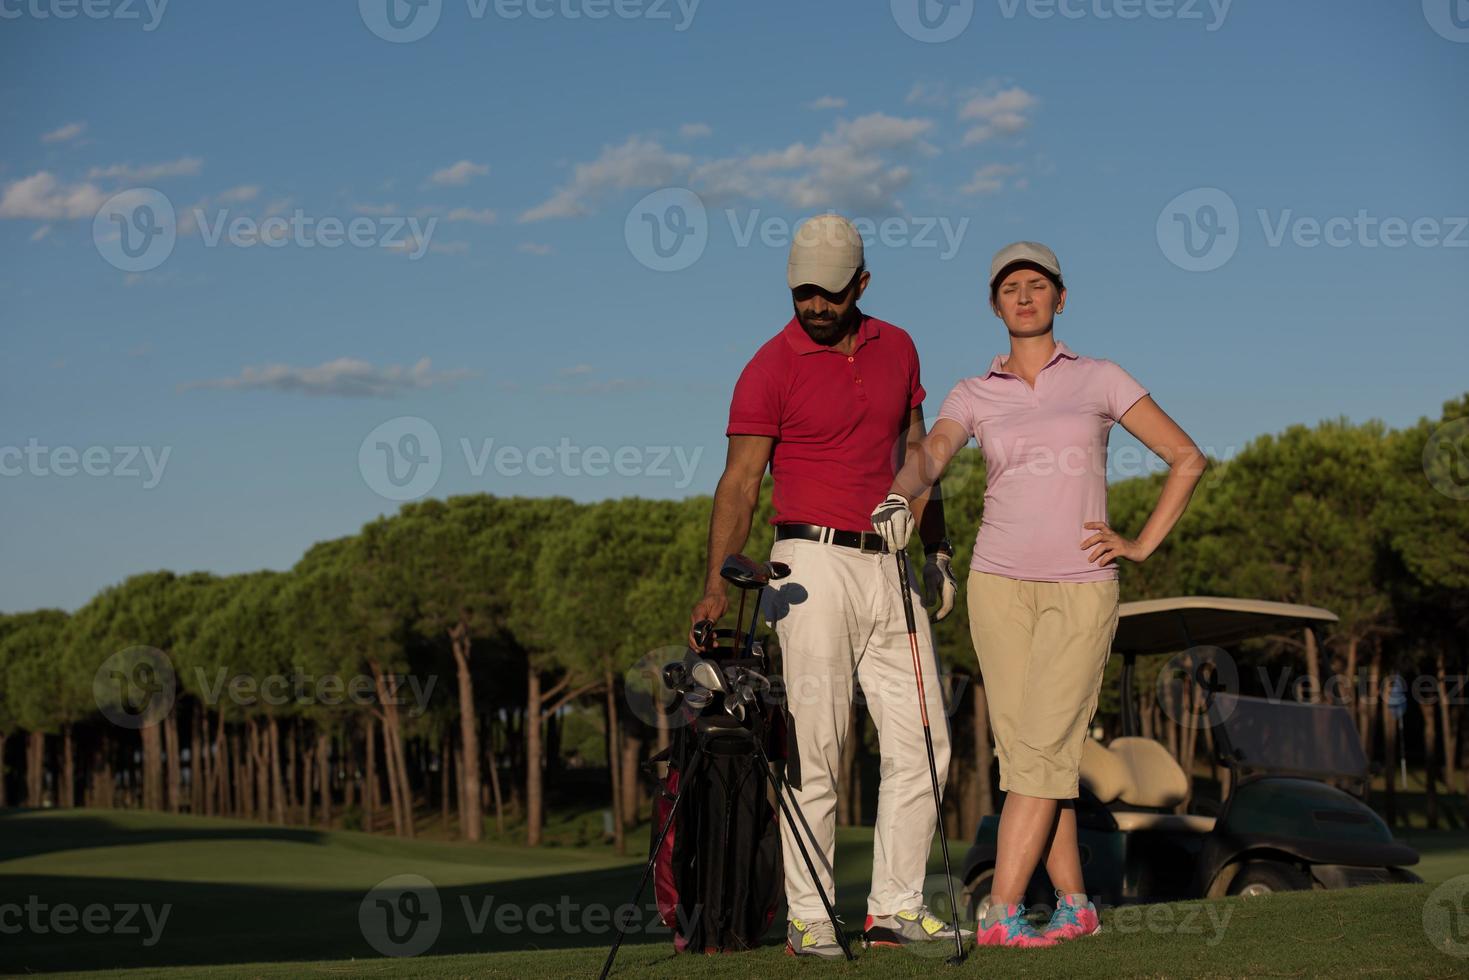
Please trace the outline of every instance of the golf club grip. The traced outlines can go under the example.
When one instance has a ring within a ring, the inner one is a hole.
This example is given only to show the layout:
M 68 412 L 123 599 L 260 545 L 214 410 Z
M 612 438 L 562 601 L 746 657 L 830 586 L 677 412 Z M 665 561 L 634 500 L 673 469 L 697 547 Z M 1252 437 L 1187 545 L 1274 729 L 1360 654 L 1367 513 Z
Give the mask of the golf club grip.
M 911 573 L 906 551 L 899 550 L 896 555 L 898 571 L 903 598 L 903 605 L 907 629 L 910 634 L 916 633 L 916 621 L 912 601 Z

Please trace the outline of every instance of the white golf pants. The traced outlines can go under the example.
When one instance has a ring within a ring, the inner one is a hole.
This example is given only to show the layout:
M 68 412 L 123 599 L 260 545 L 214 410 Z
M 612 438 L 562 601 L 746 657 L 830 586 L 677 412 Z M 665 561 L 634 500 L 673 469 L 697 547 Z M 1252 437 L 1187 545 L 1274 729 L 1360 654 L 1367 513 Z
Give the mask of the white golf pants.
M 922 904 L 927 861 L 937 825 L 915 675 L 895 557 L 811 541 L 789 540 L 775 542 L 770 559 L 791 565 L 791 575 L 765 591 L 764 615 L 778 633 L 782 661 L 780 666 L 794 728 L 791 752 L 799 752 L 799 787 L 786 794 L 800 828 L 781 821 L 786 894 L 791 918 L 823 919 L 827 916 L 794 838 L 800 831 L 827 896 L 835 904 L 833 870 L 838 771 L 856 683 L 879 734 L 881 768 L 868 915 L 890 915 Z M 950 736 L 917 569 L 913 569 L 912 589 L 920 663 L 940 790 L 948 772 Z

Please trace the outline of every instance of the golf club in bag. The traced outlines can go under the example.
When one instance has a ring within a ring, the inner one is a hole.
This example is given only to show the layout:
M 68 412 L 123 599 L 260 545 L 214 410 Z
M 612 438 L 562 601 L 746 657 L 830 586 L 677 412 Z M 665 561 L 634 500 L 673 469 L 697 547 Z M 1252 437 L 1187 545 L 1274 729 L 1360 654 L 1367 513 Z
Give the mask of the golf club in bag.
M 673 931 L 677 951 L 708 952 L 753 949 L 772 924 L 784 890 L 780 824 L 766 797 L 765 784 L 774 788 L 782 818 L 798 829 L 785 798 L 786 788 L 769 763 L 773 744 L 780 757 L 786 732 L 784 708 L 771 697 L 768 655 L 755 637 L 760 611 L 759 592 L 790 572 L 782 563 L 757 563 L 742 555 L 731 555 L 721 569 L 721 577 L 741 590 L 756 592 L 755 611 L 747 631 L 715 630 L 712 623 L 695 624 L 695 647 L 664 667 L 662 682 L 676 696 L 685 724 L 674 730 L 670 749 L 649 761 L 648 767 L 665 760 L 669 766 L 655 799 L 650 856 L 631 902 L 635 908 L 651 876 L 660 917 Z M 607 978 L 624 937 L 625 924 L 621 922 L 600 976 Z M 812 879 L 819 882 L 811 855 L 799 834 L 794 837 Z M 818 883 L 822 904 L 833 923 L 837 920 L 830 900 Z M 836 937 L 849 961 L 853 954 L 840 930 Z M 727 654 L 717 645 L 721 639 L 731 643 Z

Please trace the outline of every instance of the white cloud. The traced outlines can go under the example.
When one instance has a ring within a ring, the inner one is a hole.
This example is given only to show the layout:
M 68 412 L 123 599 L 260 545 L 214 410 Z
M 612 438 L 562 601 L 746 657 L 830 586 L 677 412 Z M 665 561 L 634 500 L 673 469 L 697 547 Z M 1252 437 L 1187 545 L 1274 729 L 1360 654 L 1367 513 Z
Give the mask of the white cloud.
M 554 249 L 551 245 L 547 244 L 531 242 L 524 242 L 517 245 L 517 250 L 521 252 L 538 256 L 547 256 L 553 253 Z
M 88 173 L 88 179 L 116 179 L 132 181 L 145 181 L 168 177 L 195 176 L 201 171 L 203 159 L 195 157 L 184 157 L 176 160 L 134 167 L 130 164 L 116 164 L 106 167 L 94 167 Z
M 429 178 L 431 183 L 441 186 L 461 186 L 470 182 L 473 178 L 487 176 L 490 168 L 485 164 L 478 164 L 466 159 L 458 161 L 450 166 L 434 172 Z
M 813 110 L 824 110 L 841 109 L 847 106 L 847 100 L 843 98 L 827 95 L 825 95 L 806 103 L 806 108 Z
M 179 389 L 266 390 L 321 396 L 372 398 L 388 398 L 410 391 L 454 383 L 472 376 L 473 372 L 462 370 L 434 372 L 429 358 L 423 358 L 411 367 L 391 365 L 376 369 L 370 362 L 357 358 L 343 357 L 312 367 L 295 367 L 279 364 L 244 368 L 238 377 L 185 383 Z
M 352 209 L 357 213 L 373 216 L 401 215 L 402 211 L 396 203 L 375 204 L 367 203 L 355 203 Z
M 713 131 L 711 127 L 704 123 L 688 123 L 680 126 L 680 136 L 690 139 L 707 137 L 711 135 Z
M 902 209 L 896 195 L 912 181 L 911 168 L 887 157 L 939 152 L 925 138 L 935 126 L 931 120 L 873 113 L 833 124 L 815 144 L 794 143 L 782 148 L 739 156 L 698 160 L 686 154 L 671 152 L 655 141 L 633 136 L 620 145 L 604 147 L 597 159 L 574 166 L 572 179 L 553 192 L 549 198 L 518 216 L 522 223 L 590 214 L 598 198 L 610 191 L 687 185 L 709 202 L 725 199 L 776 199 L 797 208 L 842 207 L 889 213 Z
M 74 139 L 82 134 L 86 126 L 86 122 L 76 121 L 62 126 L 41 136 L 41 141 L 45 143 L 66 142 Z
M 593 365 L 586 363 L 585 362 L 559 369 L 558 374 L 563 377 L 585 376 L 594 373 L 595 369 Z
M 970 128 L 963 137 L 963 145 L 972 145 L 999 136 L 1014 135 L 1029 126 L 1028 113 L 1038 105 L 1038 99 L 1018 86 L 985 94 L 974 94 L 959 107 L 958 116 L 960 120 L 979 120 L 978 124 Z
M 468 208 L 461 207 L 450 210 L 446 216 L 446 220 L 453 222 L 470 222 L 482 224 L 494 224 L 497 219 L 497 213 L 492 209 L 475 210 Z
M 92 183 L 63 184 L 49 171 L 40 171 L 33 175 L 10 182 L 0 189 L 0 218 L 38 219 L 44 220 L 92 218 L 109 196 Z
M 604 147 L 597 159 L 574 166 L 572 179 L 557 190 L 545 201 L 523 212 L 518 219 L 521 223 L 578 216 L 589 213 L 588 199 L 606 190 L 661 186 L 669 184 L 687 174 L 693 158 L 685 154 L 668 152 L 657 142 L 630 136 L 622 145 Z
M 34 230 L 30 237 L 30 241 L 35 242 L 41 241 L 48 236 L 52 229 L 51 224 L 46 224 L 38 227 Z
M 449 242 L 430 242 L 429 247 L 430 253 L 453 255 L 463 254 L 470 249 L 470 243 L 463 241 L 451 241 Z M 418 244 L 414 242 L 414 247 Z
M 242 203 L 254 200 L 258 195 L 261 189 L 256 185 L 242 185 L 227 190 L 216 196 L 215 200 L 222 203 Z
M 987 165 L 976 170 L 971 180 L 960 189 L 966 194 L 992 194 L 1004 189 L 1006 178 L 1019 172 L 1021 168 L 1017 165 L 995 163 Z M 1026 184 L 1023 178 L 1012 183 L 1013 188 L 1022 189 Z

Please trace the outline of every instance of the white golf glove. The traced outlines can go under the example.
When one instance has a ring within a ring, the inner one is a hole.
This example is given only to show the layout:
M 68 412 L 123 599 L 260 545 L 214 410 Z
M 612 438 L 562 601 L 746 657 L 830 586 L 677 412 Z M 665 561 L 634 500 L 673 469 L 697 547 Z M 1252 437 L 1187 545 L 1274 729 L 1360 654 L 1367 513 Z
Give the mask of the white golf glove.
M 940 551 L 928 556 L 923 571 L 923 576 L 926 605 L 932 605 L 937 601 L 938 607 L 933 616 L 933 622 L 942 621 L 951 613 L 955 600 L 957 591 L 957 582 L 951 568 L 951 556 Z
M 896 553 L 905 549 L 911 536 L 913 525 L 913 515 L 906 498 L 896 493 L 890 493 L 880 505 L 873 511 L 871 518 L 874 529 L 883 539 L 891 553 Z

